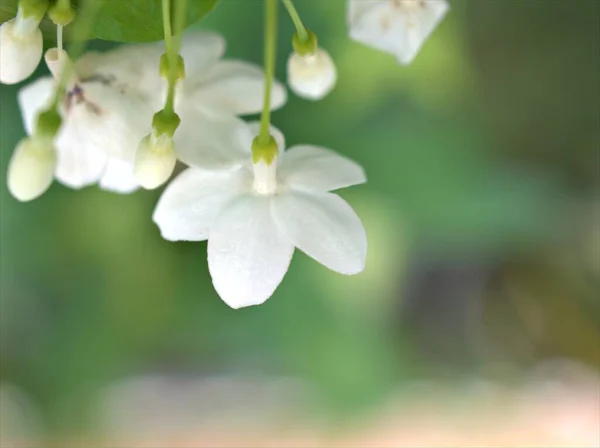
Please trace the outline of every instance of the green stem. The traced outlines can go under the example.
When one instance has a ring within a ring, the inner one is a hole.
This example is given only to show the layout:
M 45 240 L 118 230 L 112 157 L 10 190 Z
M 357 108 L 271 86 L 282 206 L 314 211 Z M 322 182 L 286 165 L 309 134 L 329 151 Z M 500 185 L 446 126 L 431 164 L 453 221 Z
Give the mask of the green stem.
M 174 13 L 175 17 L 174 25 L 175 27 L 175 35 L 174 46 L 178 54 L 181 50 L 181 46 L 182 36 L 185 28 L 187 9 L 187 0 L 175 0 L 176 6 Z
M 176 79 L 176 72 L 175 63 L 177 52 L 174 46 L 171 25 L 171 9 L 170 0 L 162 0 L 162 12 L 165 46 L 169 68 L 168 71 L 168 89 L 164 111 L 168 114 L 174 114 L 174 103 Z
M 300 18 L 300 17 L 292 1 L 293 0 L 282 0 L 294 25 L 295 25 L 300 42 L 306 42 L 308 39 L 308 33 Z
M 261 117 L 260 130 L 258 141 L 264 145 L 268 144 L 270 140 L 270 122 L 271 100 L 271 93 L 274 76 L 276 52 L 277 26 L 277 12 L 278 0 L 265 0 L 265 30 L 264 55 L 265 77 L 265 83 L 263 109 Z
M 95 0 L 87 0 L 82 3 L 78 20 L 74 22 L 72 35 L 73 37 L 69 45 L 68 53 L 70 61 L 63 70 L 51 104 L 48 110 L 52 110 L 57 108 L 60 101 L 64 97 L 67 83 L 72 74 L 74 61 L 76 61 L 85 49 L 89 35 L 93 27 L 95 18 L 103 2 Z

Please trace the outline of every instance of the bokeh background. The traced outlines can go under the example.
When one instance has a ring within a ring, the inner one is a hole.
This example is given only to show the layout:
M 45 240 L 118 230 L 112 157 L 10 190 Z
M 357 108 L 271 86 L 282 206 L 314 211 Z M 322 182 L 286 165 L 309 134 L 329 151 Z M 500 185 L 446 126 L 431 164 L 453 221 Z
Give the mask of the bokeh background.
M 265 305 L 233 311 L 214 293 L 207 270 L 206 243 L 172 243 L 162 240 L 150 216 L 161 191 L 141 191 L 125 197 L 89 187 L 77 192 L 56 184 L 36 202 L 20 204 L 8 194 L 4 176 L 12 150 L 24 133 L 16 101 L 18 87 L 0 85 L 1 234 L 0 249 L 0 446 L 448 446 L 489 445 L 598 446 L 600 437 L 600 5 L 597 0 L 516 1 L 452 0 L 452 9 L 411 66 L 399 67 L 393 58 L 348 40 L 343 0 L 297 0 L 298 10 L 337 63 L 340 81 L 332 94 L 316 104 L 294 97 L 272 118 L 291 144 L 312 143 L 330 147 L 364 165 L 370 183 L 340 192 L 362 216 L 370 240 L 366 272 L 351 278 L 333 273 L 297 251 L 283 284 Z M 258 0 L 224 0 L 200 26 L 222 32 L 228 39 L 227 57 L 262 61 L 262 5 Z M 292 27 L 282 7 L 277 78 L 284 79 Z M 110 44 L 94 41 L 95 48 L 110 48 Z

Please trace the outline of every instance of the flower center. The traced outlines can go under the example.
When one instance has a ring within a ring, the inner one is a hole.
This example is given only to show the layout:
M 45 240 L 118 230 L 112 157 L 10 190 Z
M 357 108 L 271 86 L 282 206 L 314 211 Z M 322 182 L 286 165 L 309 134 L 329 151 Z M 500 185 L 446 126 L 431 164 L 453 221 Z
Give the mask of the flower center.
M 276 172 L 277 161 L 276 156 L 268 165 L 263 158 L 253 165 L 254 169 L 254 177 L 253 188 L 256 193 L 263 195 L 272 195 L 276 194 L 278 185 L 277 180 L 277 170 Z

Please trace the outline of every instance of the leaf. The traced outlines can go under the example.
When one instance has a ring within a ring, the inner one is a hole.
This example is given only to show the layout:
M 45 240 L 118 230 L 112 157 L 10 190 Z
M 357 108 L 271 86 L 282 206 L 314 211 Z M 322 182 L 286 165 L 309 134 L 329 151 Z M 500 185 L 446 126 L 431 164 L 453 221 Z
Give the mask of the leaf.
M 100 10 L 95 18 L 93 27 L 88 38 L 94 38 L 119 42 L 138 42 L 157 41 L 163 39 L 162 10 L 161 4 L 162 0 L 90 0 L 101 2 Z M 188 0 L 188 8 L 186 24 L 186 28 L 196 23 L 212 11 L 219 0 Z M 18 0 L 0 0 L 0 23 L 11 19 L 16 15 Z M 45 38 L 54 41 L 56 29 L 53 23 L 46 17 L 40 26 Z M 81 4 L 83 0 L 72 0 L 72 4 L 76 7 Z M 74 25 L 72 24 L 65 28 L 66 36 L 68 40 L 68 32 Z

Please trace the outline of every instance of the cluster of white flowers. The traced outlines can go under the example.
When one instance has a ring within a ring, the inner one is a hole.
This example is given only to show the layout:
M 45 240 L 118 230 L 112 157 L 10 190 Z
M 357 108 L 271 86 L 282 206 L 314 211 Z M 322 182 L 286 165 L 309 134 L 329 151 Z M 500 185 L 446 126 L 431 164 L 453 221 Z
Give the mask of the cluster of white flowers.
M 286 88 L 253 63 L 223 59 L 226 44 L 220 35 L 208 32 L 192 32 L 183 37 L 179 50 L 177 79 L 163 72 L 164 43 L 126 45 L 105 53 L 89 52 L 72 62 L 60 46 L 46 51 L 44 59 L 52 76 L 43 77 L 19 90 L 19 103 L 28 136 L 19 143 L 10 162 L 7 179 L 10 192 L 17 200 L 28 201 L 43 195 L 54 179 L 74 190 L 97 183 L 101 189 L 128 194 L 141 187 L 152 190 L 168 181 L 178 160 L 189 167 L 170 182 L 160 198 L 152 217 L 166 240 L 207 241 L 209 269 L 216 291 L 231 308 L 260 304 L 270 297 L 283 279 L 296 247 L 332 270 L 349 276 L 364 270 L 367 247 L 366 233 L 360 220 L 349 204 L 331 191 L 366 182 L 365 174 L 358 164 L 324 147 L 300 144 L 284 151 L 284 137 L 275 127 L 243 122 L 240 116 L 282 107 L 287 99 Z M 402 63 L 409 63 L 448 8 L 446 0 L 348 0 L 348 17 L 351 38 L 395 54 Z M 43 8 L 20 7 L 16 18 L 0 26 L 0 82 L 18 83 L 33 73 L 42 55 L 42 37 L 38 26 L 45 12 Z M 331 56 L 317 44 L 316 34 L 300 25 L 293 39 L 293 51 L 287 63 L 288 83 L 294 94 L 315 101 L 327 95 L 336 84 L 337 72 Z M 174 62 L 169 59 L 166 64 L 173 70 Z

